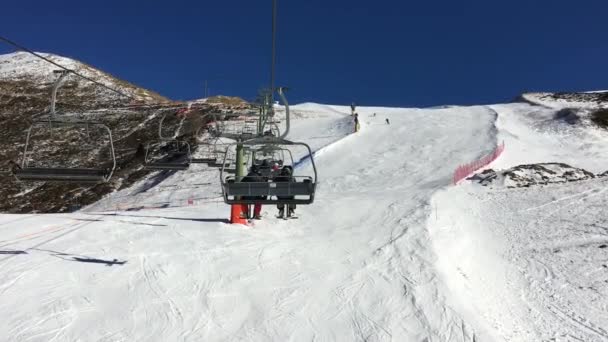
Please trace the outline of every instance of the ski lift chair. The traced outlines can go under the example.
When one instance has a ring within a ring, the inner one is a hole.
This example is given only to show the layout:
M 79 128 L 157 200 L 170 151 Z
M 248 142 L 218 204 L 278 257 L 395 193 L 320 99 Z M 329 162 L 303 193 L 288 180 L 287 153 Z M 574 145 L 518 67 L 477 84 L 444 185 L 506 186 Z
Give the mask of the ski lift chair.
M 298 204 L 303 205 L 313 203 L 316 189 L 317 179 L 317 172 L 311 148 L 307 144 L 299 142 L 293 142 L 279 138 L 267 137 L 262 137 L 243 142 L 243 146 L 253 146 L 257 145 L 272 146 L 283 146 L 287 149 L 294 146 L 304 146 L 308 151 L 308 157 L 311 162 L 313 174 L 309 176 L 293 176 L 294 181 L 290 182 L 276 182 L 271 178 L 264 182 L 242 182 L 234 176 L 228 176 L 224 177 L 225 167 L 220 171 L 220 178 L 224 202 L 228 204 Z M 225 155 L 227 155 L 228 148 Z
M 28 130 L 22 159 L 20 167 L 13 171 L 16 178 L 20 181 L 39 181 L 60 182 L 83 183 L 97 183 L 106 182 L 110 180 L 116 167 L 116 160 L 111 131 L 107 125 L 98 122 L 78 121 L 62 121 L 49 119 L 45 121 L 36 121 L 31 124 Z M 90 127 L 100 127 L 103 131 L 107 132 L 108 140 L 108 146 L 110 153 L 111 161 L 111 167 L 104 167 L 100 166 L 95 168 L 71 167 L 31 167 L 29 164 L 29 156 L 31 151 L 29 150 L 32 130 L 37 126 L 44 126 L 48 125 L 51 136 L 53 127 L 66 126 L 78 126 L 87 128 L 87 134 L 89 134 Z
M 177 140 L 173 141 L 168 141 L 152 144 L 148 144 L 146 150 L 144 166 L 146 170 L 174 170 L 176 171 L 189 169 L 191 157 L 190 145 L 186 142 Z M 151 152 L 151 151 L 157 149 L 163 149 L 163 147 L 170 150 L 162 157 L 156 160 Z
M 229 167 L 235 162 L 234 158 L 232 154 L 230 154 L 225 158 L 222 157 L 221 160 L 219 154 L 217 158 L 214 162 L 208 164 L 209 166 L 214 167 Z M 222 155 L 226 151 L 221 151 Z
M 156 143 L 148 143 L 146 149 L 144 161 L 144 168 L 148 170 L 172 170 L 176 171 L 188 169 L 192 158 L 190 146 L 187 142 L 178 140 L 172 137 L 164 137 L 162 134 L 163 123 L 167 115 L 165 112 L 159 123 L 159 127 L 158 131 L 159 141 Z M 164 156 L 157 158 L 150 151 L 156 150 L 164 152 Z M 165 153 L 163 149 L 169 149 Z
M 217 161 L 217 155 L 215 152 L 215 146 L 210 144 L 202 144 L 198 146 L 201 148 L 200 158 L 191 158 L 190 162 L 193 163 L 201 163 L 210 165 L 216 163 Z
M 252 125 L 246 125 L 242 128 L 241 135 L 244 137 L 252 137 L 255 135 L 256 127 Z
M 209 124 L 201 125 L 197 130 L 195 134 L 197 142 L 203 140 L 198 145 L 197 150 L 200 150 L 199 154 L 200 158 L 191 158 L 190 163 L 209 164 L 217 163 L 218 155 L 217 146 L 220 141 L 220 137 L 222 133 L 226 128 L 223 122 L 218 117 L 221 115 L 213 112 L 207 115 L 211 116 L 211 123 Z M 202 133 L 207 130 L 208 136 Z M 223 155 L 224 150 L 220 151 Z

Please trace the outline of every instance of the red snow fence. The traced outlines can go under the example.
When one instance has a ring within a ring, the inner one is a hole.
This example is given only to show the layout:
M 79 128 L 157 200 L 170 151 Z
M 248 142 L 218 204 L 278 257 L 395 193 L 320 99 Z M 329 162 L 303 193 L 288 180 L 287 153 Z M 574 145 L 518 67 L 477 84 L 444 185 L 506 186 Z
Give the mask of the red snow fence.
M 455 185 L 461 180 L 465 178 L 474 172 L 488 165 L 497 159 L 503 152 L 505 148 L 504 140 L 501 145 L 497 146 L 493 152 L 477 160 L 467 164 L 460 165 L 455 171 L 453 177 L 453 185 Z

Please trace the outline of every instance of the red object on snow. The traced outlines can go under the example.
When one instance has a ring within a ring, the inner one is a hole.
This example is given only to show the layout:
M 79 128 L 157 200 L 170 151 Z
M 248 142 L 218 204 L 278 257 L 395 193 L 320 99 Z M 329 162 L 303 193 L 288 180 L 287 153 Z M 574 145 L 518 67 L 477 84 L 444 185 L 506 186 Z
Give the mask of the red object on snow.
M 470 163 L 461 165 L 456 169 L 453 176 L 453 180 L 452 184 L 455 185 L 461 180 L 467 177 L 474 172 L 488 165 L 495 160 L 504 152 L 505 146 L 504 141 L 501 145 L 497 146 L 493 152 L 480 159 Z
M 246 205 L 235 204 L 231 205 L 231 214 L 230 223 L 235 224 L 241 224 L 246 225 L 247 223 L 247 219 L 246 214 L 248 209 L 247 205 Z

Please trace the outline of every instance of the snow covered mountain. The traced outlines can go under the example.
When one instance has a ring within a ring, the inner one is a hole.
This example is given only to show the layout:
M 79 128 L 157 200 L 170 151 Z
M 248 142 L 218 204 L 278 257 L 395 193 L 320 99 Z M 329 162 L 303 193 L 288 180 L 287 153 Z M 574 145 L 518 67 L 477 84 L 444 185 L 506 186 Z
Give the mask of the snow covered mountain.
M 1 330 L 10 340 L 70 340 L 223 341 L 227 340 L 292 341 L 608 341 L 608 250 L 606 177 L 594 176 L 608 169 L 602 157 L 608 152 L 608 132 L 600 126 L 567 123 L 557 114 L 560 109 L 523 103 L 501 105 L 428 109 L 359 108 L 362 130 L 354 135 L 348 107 L 308 104 L 294 106 L 291 139 L 307 142 L 313 146 L 320 179 L 315 204 L 297 208 L 300 220 L 277 220 L 274 207 L 264 207 L 264 219 L 251 227 L 227 225 L 229 209 L 219 198 L 219 171 L 201 165 L 167 176 L 149 175 L 77 213 L 48 215 L 0 215 L 0 288 Z M 526 187 L 510 187 L 514 183 L 492 182 L 486 187 L 473 180 L 451 185 L 452 173 L 459 164 L 482 157 L 504 141 L 506 150 L 490 167 L 503 175 L 511 172 L 519 180 L 530 178 Z M 573 176 L 562 183 L 535 182 L 555 173 L 555 178 Z M 310 167 L 304 163 L 295 173 L 306 174 Z M 538 167 L 516 167 L 541 163 Z
M 109 192 L 128 187 L 149 172 L 141 170 L 141 146 L 158 139 L 158 123 L 163 114 L 168 114 L 165 124 L 165 134 L 173 134 L 178 128 L 183 139 L 190 139 L 202 122 L 202 116 L 212 108 L 247 108 L 248 104 L 233 98 L 219 98 L 209 103 L 194 100 L 191 104 L 172 101 L 153 92 L 128 83 L 78 61 L 55 55 L 41 53 L 45 58 L 105 85 L 108 89 L 72 74 L 67 76 L 58 92 L 56 109 L 59 117 L 75 117 L 104 123 L 111 128 L 117 155 L 117 173 L 112 182 L 88 187 L 50 183 L 23 184 L 16 181 L 8 171 L 11 166 L 10 161 L 18 162 L 22 159 L 27 130 L 32 121 L 44 119 L 50 110 L 51 90 L 58 76 L 54 72 L 59 67 L 27 53 L 19 52 L 0 56 L 0 133 L 3 138 L 0 142 L 0 169 L 4 171 L 0 177 L 0 194 L 5 200 L 0 203 L 0 212 L 61 212 L 93 203 Z M 38 166 L 107 166 L 110 159 L 107 146 L 107 137 L 102 135 L 100 130 L 94 132 L 86 131 L 87 140 L 82 129 L 71 129 L 55 127 L 52 136 L 49 130 L 39 128 L 33 132 L 31 162 Z M 189 118 L 184 122 L 174 115 L 180 108 L 190 108 Z M 125 97 L 111 88 L 129 96 Z
M 608 131 L 594 120 L 606 103 L 602 92 L 591 96 L 575 94 L 525 94 L 526 102 L 468 107 L 453 106 L 427 109 L 366 107 L 358 109 L 362 130 L 354 135 L 350 107 L 308 103 L 294 106 L 290 140 L 308 142 L 314 150 L 320 180 L 314 204 L 297 208 L 299 220 L 278 220 L 275 207 L 265 206 L 262 220 L 249 227 L 228 224 L 229 207 L 221 201 L 218 169 L 200 165 L 176 173 L 146 173 L 75 213 L 61 214 L 0 215 L 0 330 L 7 340 L 228 341 L 608 341 L 608 216 L 605 210 Z M 457 167 L 485 156 L 504 142 L 505 149 L 501 156 L 476 176 L 452 185 L 452 174 Z M 302 162 L 295 174 L 309 174 L 310 164 Z

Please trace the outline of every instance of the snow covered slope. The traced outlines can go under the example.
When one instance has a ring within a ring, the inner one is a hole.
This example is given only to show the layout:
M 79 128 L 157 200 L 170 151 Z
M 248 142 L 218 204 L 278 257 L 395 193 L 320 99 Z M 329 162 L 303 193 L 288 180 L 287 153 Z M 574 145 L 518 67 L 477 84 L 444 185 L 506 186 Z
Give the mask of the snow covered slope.
M 509 168 L 515 163 L 560 161 L 565 158 L 599 173 L 603 165 L 594 158 L 605 151 L 599 136 L 570 135 L 582 139 L 559 152 L 553 133 L 528 128 L 540 107 L 519 104 L 426 109 L 358 108 L 362 130 L 353 135 L 349 107 L 307 104 L 295 107 L 291 139 L 305 141 L 314 147 L 320 182 L 314 205 L 298 207 L 299 220 L 276 220 L 276 207 L 264 207 L 262 220 L 251 227 L 227 225 L 229 207 L 219 201 L 218 172 L 199 165 L 185 172 L 154 175 L 77 213 L 57 215 L 0 215 L 0 331 L 11 340 L 54 341 L 73 340 L 217 341 L 234 340 L 275 341 L 528 341 L 558 339 L 603 340 L 607 304 L 604 284 L 602 234 L 605 218 L 599 208 L 604 180 L 547 186 L 540 190 L 489 188 L 467 183 L 450 188 L 453 170 L 460 164 L 482 157 L 505 139 L 507 152 L 492 167 Z M 304 162 L 296 171 L 304 175 L 310 166 Z M 576 145 L 584 151 L 575 158 L 570 155 Z M 162 206 L 166 209 L 115 210 Z
M 525 104 L 507 104 L 491 106 L 497 113 L 497 137 L 507 145 L 504 154 L 490 167 L 512 173 L 519 181 L 496 181 L 485 187 L 468 183 L 438 192 L 431 201 L 439 214 L 429 219 L 429 227 L 439 260 L 437 266 L 451 291 L 455 305 L 467 321 L 493 340 L 524 341 L 608 341 L 607 295 L 608 281 L 606 243 L 608 239 L 608 218 L 603 206 L 608 197 L 605 192 L 606 178 L 593 178 L 593 174 L 603 173 L 608 167 L 604 157 L 608 152 L 608 133 L 604 129 L 578 122 L 567 122 L 561 117 L 558 104 L 542 107 Z M 586 179 L 576 182 L 507 190 L 506 186 L 560 181 L 560 177 L 564 179 Z M 579 170 L 556 164 L 546 164 L 512 167 L 523 164 L 558 162 L 587 170 Z
M 0 329 L 15 339 L 52 340 L 86 339 L 137 340 L 312 340 L 406 340 L 470 338 L 472 332 L 447 304 L 433 266 L 434 255 L 425 224 L 432 193 L 447 184 L 458 160 L 473 158 L 494 147 L 493 111 L 482 107 L 431 110 L 370 108 L 360 110 L 364 128 L 360 134 L 343 136 L 352 129 L 347 107 L 309 105 L 295 108 L 293 138 L 310 142 L 319 151 L 317 159 L 321 180 L 315 204 L 297 209 L 302 219 L 286 222 L 273 218 L 276 208 L 264 208 L 265 219 L 250 228 L 226 225 L 229 207 L 218 203 L 203 203 L 190 207 L 120 212 L 79 213 L 74 215 L 2 216 L 1 249 L 26 253 L 2 255 L 1 290 L 3 318 Z M 194 170 L 168 177 L 169 184 L 186 185 L 214 179 Z M 181 189 L 162 194 L 163 181 L 147 192 L 150 197 L 169 201 L 179 198 Z M 217 195 L 217 179 L 215 187 L 200 191 L 200 196 Z M 147 196 L 132 195 L 132 205 L 139 205 Z M 384 123 L 384 117 L 391 119 L 391 126 Z

